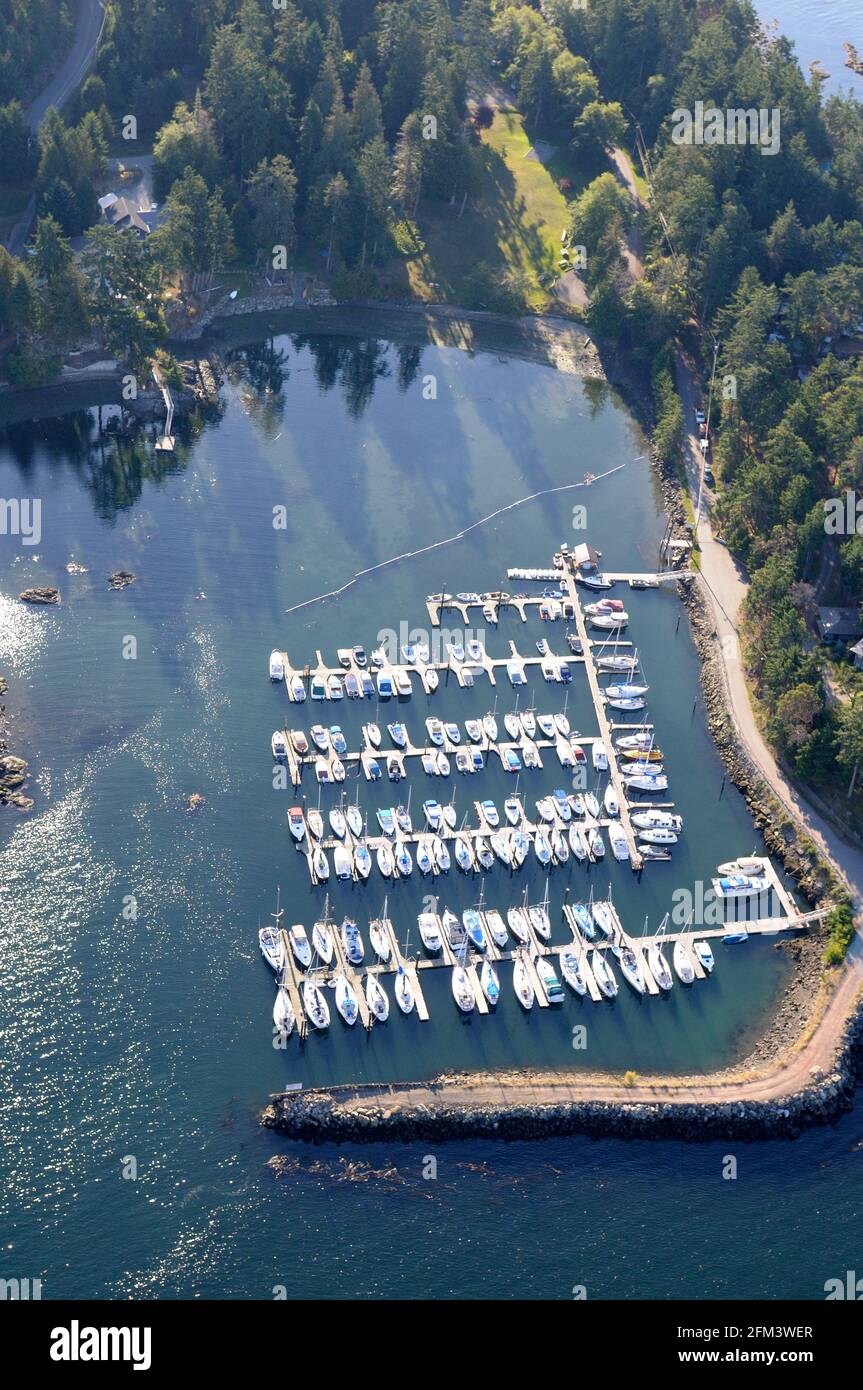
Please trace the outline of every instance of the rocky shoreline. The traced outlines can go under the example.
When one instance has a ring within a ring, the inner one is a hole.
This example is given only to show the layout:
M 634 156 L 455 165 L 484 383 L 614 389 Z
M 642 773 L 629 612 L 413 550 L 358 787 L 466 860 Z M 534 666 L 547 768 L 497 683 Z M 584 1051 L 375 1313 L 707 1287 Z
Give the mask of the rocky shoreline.
M 25 760 L 8 752 L 8 745 L 2 735 L 5 731 L 5 705 L 0 704 L 0 805 L 11 805 L 23 813 L 29 812 L 35 804 L 32 798 L 28 797 L 22 789 L 26 782 L 28 765 Z M 7 693 L 8 687 L 6 679 L 0 676 L 0 698 Z

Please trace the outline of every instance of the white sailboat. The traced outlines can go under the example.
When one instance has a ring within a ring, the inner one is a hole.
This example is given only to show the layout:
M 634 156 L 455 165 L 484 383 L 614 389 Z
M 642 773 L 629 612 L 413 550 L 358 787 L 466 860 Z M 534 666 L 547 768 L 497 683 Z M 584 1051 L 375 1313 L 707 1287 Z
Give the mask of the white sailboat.
M 273 1023 L 279 1034 L 289 1038 L 295 1025 L 295 1013 L 287 990 L 284 986 L 280 986 L 277 991 L 276 998 L 273 1009 Z

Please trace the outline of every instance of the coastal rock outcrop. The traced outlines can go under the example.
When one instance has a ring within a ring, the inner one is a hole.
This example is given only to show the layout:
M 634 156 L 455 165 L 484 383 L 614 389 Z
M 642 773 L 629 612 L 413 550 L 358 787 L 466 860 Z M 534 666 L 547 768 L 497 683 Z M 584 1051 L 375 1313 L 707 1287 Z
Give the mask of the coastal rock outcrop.
M 24 589 L 18 596 L 21 601 L 33 604 L 59 604 L 61 600 L 59 589 L 49 586 L 35 586 Z
M 133 573 L 121 570 L 119 570 L 108 576 L 108 585 L 113 590 L 117 590 L 125 588 L 134 582 L 136 577 Z

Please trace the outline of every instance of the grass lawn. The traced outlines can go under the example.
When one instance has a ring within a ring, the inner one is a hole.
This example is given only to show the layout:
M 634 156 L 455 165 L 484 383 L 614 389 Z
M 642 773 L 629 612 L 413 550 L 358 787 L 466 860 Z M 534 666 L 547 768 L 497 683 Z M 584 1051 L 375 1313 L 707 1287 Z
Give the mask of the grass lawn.
M 469 200 L 463 215 L 459 217 L 460 205 L 422 203 L 418 220 L 426 248 L 422 254 L 385 266 L 386 277 L 419 298 L 465 303 L 461 288 L 465 275 L 483 261 L 501 272 L 509 270 L 521 273 L 527 282 L 529 307 L 539 310 L 559 302 L 540 283 L 541 274 L 557 274 L 561 233 L 569 221 L 568 202 L 556 181 L 564 177 L 571 181 L 570 198 L 582 189 L 565 151 L 555 152 L 547 169 L 536 157 L 527 157 L 531 146 L 521 115 L 512 109 L 498 109 L 492 128 L 482 131 L 483 178 L 479 194 Z

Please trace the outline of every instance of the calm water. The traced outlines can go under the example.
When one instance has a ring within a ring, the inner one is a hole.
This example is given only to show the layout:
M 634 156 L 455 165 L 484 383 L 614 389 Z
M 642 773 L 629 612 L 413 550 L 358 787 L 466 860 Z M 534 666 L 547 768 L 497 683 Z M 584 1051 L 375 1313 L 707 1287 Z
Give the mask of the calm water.
M 858 0 L 755 0 L 755 7 L 764 22 L 776 21 L 779 31 L 793 41 L 799 62 L 805 73 L 811 62 L 818 60 L 830 75 L 827 91 L 853 91 L 859 99 L 863 94 L 863 80 L 845 66 L 844 42 L 849 42 L 863 52 L 863 28 Z
M 285 816 L 294 794 L 273 788 L 269 735 L 289 714 L 284 690 L 266 680 L 269 648 L 283 646 L 297 664 L 341 646 L 425 628 L 427 592 L 500 586 L 508 564 L 546 564 L 561 539 L 575 540 L 572 506 L 587 506 L 587 532 L 611 569 L 653 565 L 663 523 L 639 432 L 611 394 L 538 366 L 446 350 L 284 337 L 237 356 L 222 418 L 186 440 L 171 464 L 156 465 L 150 448 L 114 442 L 110 407 L 8 428 L 0 440 L 0 495 L 43 498 L 42 543 L 30 549 L 7 537 L 0 552 L 0 669 L 9 676 L 14 747 L 30 760 L 37 808 L 31 818 L 3 817 L 1 1021 L 4 1038 L 0 1125 L 5 1275 L 44 1278 L 46 1294 L 265 1297 L 280 1283 L 293 1295 L 564 1296 L 579 1282 L 594 1296 L 818 1295 L 825 1279 L 845 1270 L 861 1233 L 856 1119 L 793 1145 L 744 1148 L 737 1184 L 720 1181 L 721 1148 L 583 1143 L 440 1147 L 438 1180 L 423 1181 L 419 1150 L 307 1151 L 258 1130 L 259 1105 L 285 1083 L 430 1076 L 442 1068 L 529 1064 L 684 1071 L 731 1062 L 743 1052 L 784 985 L 784 956 L 766 941 L 722 950 L 713 979 L 670 998 L 522 1013 L 505 985 L 495 1018 L 460 1019 L 444 972 L 423 972 L 431 1022 L 396 1017 L 369 1036 L 340 1027 L 281 1053 L 272 1047 L 272 980 L 255 938 L 280 885 L 289 920 L 312 922 L 322 903 L 288 837 Z M 755 841 L 745 806 L 723 777 L 701 713 L 696 656 L 673 594 L 626 594 L 686 835 L 671 865 L 650 865 L 640 884 L 623 865 L 554 871 L 549 881 L 555 932 L 564 893 L 612 892 L 629 930 L 660 921 L 673 895 Z M 513 500 L 620 464 L 625 468 L 589 489 L 546 497 L 499 517 L 467 538 L 368 576 L 336 601 L 285 611 L 383 559 L 447 536 Z M 495 693 L 480 685 L 403 702 L 398 713 L 416 732 L 429 712 L 463 720 L 490 707 Z M 502 801 L 512 782 L 492 768 L 478 777 L 435 784 L 414 773 L 412 799 L 452 794 L 464 814 L 478 795 Z M 375 870 L 367 887 L 334 886 L 330 907 L 365 922 L 383 906 L 384 887 Z M 546 885 L 538 869 L 515 883 L 497 869 L 485 877 L 485 904 L 502 909 Z M 389 887 L 388 909 L 403 939 L 423 904 L 419 882 Z M 546 625 L 514 619 L 483 635 L 495 656 L 513 639 L 526 654 Z M 27 582 L 57 582 L 64 593 L 60 609 L 30 610 L 12 598 Z M 368 705 L 325 706 L 356 748 Z M 575 679 L 566 708 L 574 727 L 594 731 L 583 677 Z M 476 901 L 478 886 L 452 872 L 440 900 L 458 911 Z M 550 765 L 521 784 L 531 798 L 565 782 Z M 394 796 L 362 781 L 358 802 L 371 815 Z M 536 679 L 529 694 L 539 710 L 561 708 L 562 698 Z M 104 579 L 118 567 L 138 575 L 130 589 L 110 593 Z M 800 1219 L 789 1223 L 775 1199 L 780 1181 Z M 572 1050 L 572 1027 L 587 1022 L 587 1051 Z M 513 705 L 508 685 L 497 687 L 499 714 Z M 495 1237 L 507 1243 L 506 1269 L 492 1255 Z M 138 1161 L 137 1181 L 119 1177 L 129 1156 Z M 287 529 L 273 529 L 273 508 L 287 507 Z M 206 798 L 196 815 L 184 810 L 191 792 Z M 827 1218 L 842 1211 L 841 1236 Z

